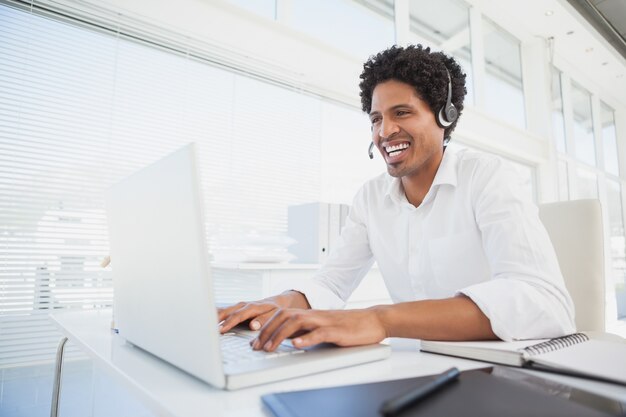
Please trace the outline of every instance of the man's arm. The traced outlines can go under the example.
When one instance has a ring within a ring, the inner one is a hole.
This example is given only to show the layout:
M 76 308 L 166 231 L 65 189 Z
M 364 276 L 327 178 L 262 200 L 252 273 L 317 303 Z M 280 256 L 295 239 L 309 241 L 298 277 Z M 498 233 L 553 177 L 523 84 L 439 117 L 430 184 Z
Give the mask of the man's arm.
M 431 340 L 481 340 L 498 339 L 492 330 L 490 321 L 487 317 L 470 298 L 461 295 L 445 299 L 408 302 L 385 306 L 378 306 L 374 308 L 387 330 L 388 337 L 398 337 Z
M 490 266 L 491 279 L 457 290 L 472 299 L 489 318 L 494 332 L 502 340 L 553 338 L 575 332 L 573 304 L 565 286 L 556 256 L 549 237 L 538 216 L 537 208 L 522 188 L 522 180 L 513 167 L 498 158 L 486 164 L 479 166 L 473 174 L 472 188 L 481 191 L 473 193 L 472 204 L 477 225 L 481 233 L 483 247 Z
M 252 344 L 253 348 L 259 350 L 274 351 L 285 338 L 296 335 L 292 342 L 298 349 L 324 342 L 333 343 L 342 346 L 353 346 L 377 343 L 388 337 L 397 337 L 438 340 L 475 340 L 498 339 L 491 329 L 489 320 L 469 297 L 461 295 L 447 299 L 419 301 L 377 306 L 366 309 L 339 311 L 329 311 L 285 309 L 279 310 L 268 320 L 257 338 Z

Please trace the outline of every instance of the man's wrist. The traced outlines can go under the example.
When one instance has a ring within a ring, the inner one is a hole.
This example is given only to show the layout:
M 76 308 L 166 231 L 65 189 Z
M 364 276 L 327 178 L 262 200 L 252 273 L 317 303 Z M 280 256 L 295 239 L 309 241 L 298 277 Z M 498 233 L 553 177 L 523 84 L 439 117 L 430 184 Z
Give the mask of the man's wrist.
M 305 294 L 296 290 L 288 290 L 281 294 L 281 296 L 284 296 L 287 304 L 286 307 L 293 308 L 310 309 L 311 307 L 307 299 Z
M 389 316 L 392 314 L 392 310 L 389 305 L 375 305 L 377 306 L 370 307 L 369 310 L 373 311 L 376 318 L 381 326 L 384 330 L 385 334 L 385 338 L 393 337 L 393 331 L 392 327 L 393 319 Z

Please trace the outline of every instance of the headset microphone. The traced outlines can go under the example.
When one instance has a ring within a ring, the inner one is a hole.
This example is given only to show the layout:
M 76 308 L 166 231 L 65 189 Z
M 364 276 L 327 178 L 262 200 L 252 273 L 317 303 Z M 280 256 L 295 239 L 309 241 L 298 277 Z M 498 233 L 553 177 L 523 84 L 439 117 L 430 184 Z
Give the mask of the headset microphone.
M 373 153 L 374 142 L 372 141 L 370 145 L 368 150 L 368 154 L 370 159 L 373 159 L 374 156 Z
M 436 119 L 439 126 L 445 129 L 450 126 L 455 122 L 458 117 L 458 111 L 452 102 L 451 98 L 452 92 L 451 90 L 452 88 L 451 78 L 448 70 L 446 67 L 446 72 L 448 79 L 447 99 L 445 104 L 440 110 L 438 114 Z

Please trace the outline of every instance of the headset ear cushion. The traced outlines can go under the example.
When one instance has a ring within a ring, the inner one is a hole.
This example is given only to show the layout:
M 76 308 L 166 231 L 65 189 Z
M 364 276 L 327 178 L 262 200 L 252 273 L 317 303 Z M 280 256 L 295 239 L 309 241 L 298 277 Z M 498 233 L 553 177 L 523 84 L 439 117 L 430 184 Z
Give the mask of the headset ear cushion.
M 446 108 L 442 107 L 439 112 L 437 116 L 437 120 L 439 125 L 443 128 L 446 128 L 448 127 L 453 123 L 446 120 L 446 117 L 444 113 L 445 109 Z
M 452 104 L 445 109 L 446 117 L 447 121 L 451 123 L 452 123 L 456 120 L 458 116 L 458 112 L 456 108 L 453 104 Z

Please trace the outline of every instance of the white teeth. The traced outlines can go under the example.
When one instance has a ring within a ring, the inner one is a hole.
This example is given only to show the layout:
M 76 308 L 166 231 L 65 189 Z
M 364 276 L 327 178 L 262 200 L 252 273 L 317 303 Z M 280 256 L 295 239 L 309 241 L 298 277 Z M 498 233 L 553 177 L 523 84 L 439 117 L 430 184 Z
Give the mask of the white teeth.
M 401 153 L 401 151 L 396 151 L 389 153 L 389 156 L 393 157 Z
M 385 149 L 391 157 L 392 156 L 399 154 L 397 153 L 400 153 L 395 151 L 400 151 L 405 149 L 409 147 L 409 144 L 407 143 L 403 143 L 393 146 L 385 147 Z

